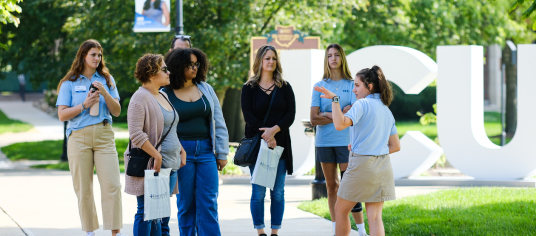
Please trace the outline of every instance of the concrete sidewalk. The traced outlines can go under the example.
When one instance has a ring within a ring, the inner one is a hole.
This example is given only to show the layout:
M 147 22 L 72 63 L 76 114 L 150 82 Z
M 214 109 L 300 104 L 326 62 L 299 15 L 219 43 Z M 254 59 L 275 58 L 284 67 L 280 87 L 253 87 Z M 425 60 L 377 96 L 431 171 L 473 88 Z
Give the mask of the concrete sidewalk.
M 0 134 L 0 147 L 9 145 L 14 143 L 25 142 L 49 140 L 63 140 L 63 128 L 64 124 L 58 118 L 53 117 L 42 111 L 34 107 L 31 102 L 13 101 L 2 101 L 0 104 L 0 109 L 10 118 L 19 120 L 30 124 L 35 127 L 27 132 L 15 133 L 8 133 Z M 128 132 L 124 131 L 120 132 L 115 132 L 115 138 L 128 138 Z
M 81 229 L 77 205 L 77 200 L 73 190 L 71 177 L 69 172 L 63 171 L 29 170 L 0 170 L 0 205 L 19 225 L 25 229 L 28 235 L 43 236 L 84 235 Z M 228 185 L 222 184 L 220 188 L 219 202 L 219 216 L 222 235 L 227 236 L 252 236 L 257 234 L 253 227 L 249 207 L 249 200 L 251 193 L 251 185 Z M 286 185 L 285 190 L 286 205 L 282 228 L 278 234 L 282 236 L 294 236 L 298 235 L 317 236 L 331 235 L 331 222 L 315 215 L 296 209 L 300 202 L 311 198 L 311 185 Z M 135 197 L 127 194 L 123 194 L 123 220 L 124 224 L 122 232 L 132 236 L 132 230 L 137 203 Z M 397 197 L 401 197 L 432 192 L 446 187 L 396 187 Z M 170 222 L 172 235 L 179 235 L 177 224 L 175 197 L 170 199 L 172 213 Z M 99 184 L 95 175 L 94 180 L 94 187 L 96 206 L 100 222 L 102 224 L 102 215 Z M 265 208 L 265 223 L 268 229 L 270 224 L 269 207 L 269 197 L 267 196 Z M 110 231 L 98 230 L 94 232 L 99 236 L 110 235 Z M 0 226 L 0 235 L 11 228 Z M 121 181 L 124 186 L 124 174 L 121 174 Z M 355 231 L 350 235 L 356 235 Z

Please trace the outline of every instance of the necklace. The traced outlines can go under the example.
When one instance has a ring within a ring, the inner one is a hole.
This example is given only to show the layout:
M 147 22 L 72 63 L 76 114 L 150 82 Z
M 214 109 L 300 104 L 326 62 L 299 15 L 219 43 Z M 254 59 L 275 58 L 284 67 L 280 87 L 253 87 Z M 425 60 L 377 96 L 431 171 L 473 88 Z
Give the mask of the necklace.
M 266 89 L 261 86 L 260 87 L 260 83 L 259 86 L 263 92 L 268 93 L 266 92 L 271 92 L 273 89 L 275 85 L 275 82 L 274 84 L 267 89 Z
M 335 81 L 331 80 L 330 82 L 334 83 L 332 84 L 337 88 L 334 90 L 338 90 L 340 85 L 341 85 L 343 80 L 342 79 L 338 81 Z M 338 83 L 335 83 L 336 82 Z

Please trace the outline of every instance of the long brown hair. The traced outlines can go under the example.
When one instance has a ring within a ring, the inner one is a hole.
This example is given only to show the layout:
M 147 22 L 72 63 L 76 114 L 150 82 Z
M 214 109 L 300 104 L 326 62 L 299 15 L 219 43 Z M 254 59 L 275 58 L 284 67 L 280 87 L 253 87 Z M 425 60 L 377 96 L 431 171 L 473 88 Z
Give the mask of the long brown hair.
M 334 48 L 337 50 L 341 58 L 341 68 L 340 68 L 342 71 L 343 79 L 349 80 L 353 80 L 352 77 L 351 73 L 349 69 L 347 61 L 344 50 L 343 49 L 339 44 L 335 43 L 333 43 L 328 46 L 325 51 L 324 69 L 324 73 L 322 79 L 325 80 L 331 79 L 331 71 L 329 65 L 328 53 L 329 49 Z
M 254 87 L 259 84 L 261 78 L 262 70 L 262 62 L 264 57 L 268 50 L 272 50 L 276 56 L 276 67 L 273 73 L 273 78 L 275 82 L 276 86 L 280 88 L 288 83 L 282 78 L 282 68 L 280 63 L 280 59 L 275 48 L 270 45 L 263 45 L 257 52 L 252 69 L 254 74 L 246 83 Z
M 85 68 L 85 58 L 90 50 L 94 48 L 100 49 L 103 54 L 100 62 L 96 70 L 100 75 L 105 77 L 107 86 L 112 90 L 114 89 L 113 83 L 111 81 L 111 76 L 108 69 L 105 64 L 103 48 L 98 41 L 91 39 L 82 43 L 79 48 L 74 61 L 73 62 L 70 70 L 63 78 L 58 84 L 57 91 L 59 91 L 63 82 L 67 81 L 71 81 L 73 82 L 78 80 L 83 72 Z
M 370 84 L 372 84 L 372 90 L 369 91 L 372 93 L 380 93 L 380 97 L 382 101 L 386 106 L 390 105 L 392 101 L 394 96 L 392 91 L 392 87 L 390 82 L 386 80 L 386 79 L 381 68 L 375 65 L 371 68 L 366 68 L 361 70 L 356 74 L 368 89 Z

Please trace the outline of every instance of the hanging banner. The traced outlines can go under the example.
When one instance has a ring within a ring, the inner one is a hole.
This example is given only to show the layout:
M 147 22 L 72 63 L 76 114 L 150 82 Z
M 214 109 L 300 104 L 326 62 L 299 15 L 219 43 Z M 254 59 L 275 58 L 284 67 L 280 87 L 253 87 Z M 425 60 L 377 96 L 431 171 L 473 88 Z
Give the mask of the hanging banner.
M 170 32 L 170 0 L 135 0 L 135 19 L 133 31 L 136 32 Z

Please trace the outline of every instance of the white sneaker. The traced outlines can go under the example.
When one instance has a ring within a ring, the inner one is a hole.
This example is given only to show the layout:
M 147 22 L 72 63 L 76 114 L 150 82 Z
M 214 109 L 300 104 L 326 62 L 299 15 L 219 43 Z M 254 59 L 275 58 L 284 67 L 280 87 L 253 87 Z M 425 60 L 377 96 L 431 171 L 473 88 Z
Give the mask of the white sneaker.
M 116 236 L 128 236 L 128 235 L 120 233 L 117 233 Z
M 95 236 L 94 232 L 88 232 L 87 231 L 86 236 Z
M 359 236 L 368 236 L 366 233 L 360 232 L 358 231 Z

